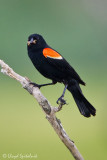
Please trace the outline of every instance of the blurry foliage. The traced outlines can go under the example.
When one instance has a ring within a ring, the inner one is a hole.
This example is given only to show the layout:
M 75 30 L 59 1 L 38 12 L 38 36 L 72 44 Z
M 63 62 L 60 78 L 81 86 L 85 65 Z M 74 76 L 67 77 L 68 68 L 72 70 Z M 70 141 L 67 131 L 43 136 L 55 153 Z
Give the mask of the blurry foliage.
M 107 120 L 106 115 L 107 111 L 106 102 L 107 90 L 106 86 L 107 78 L 107 20 L 107 1 L 84 0 L 80 1 L 66 0 L 53 1 L 47 0 L 44 1 L 40 0 L 22 0 L 0 0 L 0 59 L 2 59 L 10 65 L 15 71 L 24 76 L 28 76 L 31 80 L 40 83 L 42 83 L 50 81 L 46 79 L 35 70 L 27 55 L 27 45 L 26 45 L 28 34 L 37 33 L 42 34 L 48 44 L 54 48 L 62 54 L 77 71 L 85 82 L 87 83 L 87 86 L 82 88 L 85 95 L 89 100 L 97 109 L 97 116 L 94 118 L 87 119 L 81 116 L 70 93 L 67 92 L 65 98 L 70 105 L 65 106 L 61 112 L 57 114 L 69 135 L 73 139 L 83 155 L 85 159 L 96 159 L 98 160 L 107 158 L 106 148 L 107 140 L 107 127 L 106 122 Z M 36 102 L 26 91 L 21 88 L 18 83 L 11 79 L 0 74 L 0 149 L 0 160 L 3 153 L 33 153 L 31 154 L 37 153 L 38 157 L 38 160 L 51 159 L 51 160 L 58 159 L 72 159 L 70 154 L 54 132 L 51 127 L 45 119 L 44 115 Z M 57 98 L 61 95 L 64 85 L 58 84 L 55 86 L 45 87 L 41 89 L 43 93 L 49 100 L 51 104 L 55 106 Z

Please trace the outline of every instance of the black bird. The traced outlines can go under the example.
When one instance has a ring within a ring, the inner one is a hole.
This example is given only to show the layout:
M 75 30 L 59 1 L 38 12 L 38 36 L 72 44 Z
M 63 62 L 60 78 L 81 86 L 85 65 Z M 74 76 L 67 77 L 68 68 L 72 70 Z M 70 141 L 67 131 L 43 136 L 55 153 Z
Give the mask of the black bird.
M 84 85 L 85 85 L 85 83 L 80 77 L 71 65 L 65 60 L 63 56 L 49 46 L 41 35 L 37 34 L 33 34 L 28 37 L 28 39 L 27 46 L 29 58 L 30 58 L 33 64 L 38 71 L 45 77 L 52 80 L 52 83 L 45 84 L 39 85 L 35 83 L 31 83 L 35 86 L 39 87 L 39 88 L 43 86 L 55 84 L 58 82 L 61 83 L 63 83 L 65 86 L 63 93 L 59 99 L 58 98 L 57 103 L 61 102 L 61 103 L 65 104 L 66 102 L 64 99 L 63 100 L 66 89 L 67 89 L 70 91 L 78 107 L 81 114 L 86 117 L 90 117 L 91 115 L 95 116 L 96 112 L 96 110 L 88 101 L 84 96 L 79 85 L 79 84 Z

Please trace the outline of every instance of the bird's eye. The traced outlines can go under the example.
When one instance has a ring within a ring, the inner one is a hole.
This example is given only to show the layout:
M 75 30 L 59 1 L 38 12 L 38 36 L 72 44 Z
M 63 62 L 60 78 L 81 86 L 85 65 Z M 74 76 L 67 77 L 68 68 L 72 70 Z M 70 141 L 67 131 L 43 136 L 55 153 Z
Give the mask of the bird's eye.
M 33 43 L 36 44 L 37 40 L 35 39 L 34 38 Z

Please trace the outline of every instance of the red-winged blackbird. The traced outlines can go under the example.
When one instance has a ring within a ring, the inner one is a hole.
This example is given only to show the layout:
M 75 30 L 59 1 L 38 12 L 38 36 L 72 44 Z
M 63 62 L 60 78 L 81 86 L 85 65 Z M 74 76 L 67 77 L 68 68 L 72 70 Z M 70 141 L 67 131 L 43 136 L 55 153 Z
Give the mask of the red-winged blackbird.
M 85 83 L 80 77 L 77 73 L 63 57 L 56 51 L 49 46 L 46 42 L 41 35 L 37 34 L 33 34 L 28 37 L 27 47 L 28 51 L 28 54 L 33 64 L 36 68 L 43 76 L 52 80 L 52 83 L 45 84 L 39 85 L 35 83 L 31 83 L 35 86 L 39 87 L 39 88 L 43 86 L 55 84 L 58 82 L 63 83 L 65 86 L 63 93 L 59 99 L 57 101 L 58 104 L 59 100 L 62 104 L 66 103 L 64 99 L 63 100 L 64 96 L 66 89 L 67 89 L 71 92 L 76 103 L 78 107 L 81 114 L 86 117 L 90 117 L 91 115 L 95 116 L 96 112 L 96 110 L 88 101 L 84 96 L 79 85 L 80 84 L 85 85 Z

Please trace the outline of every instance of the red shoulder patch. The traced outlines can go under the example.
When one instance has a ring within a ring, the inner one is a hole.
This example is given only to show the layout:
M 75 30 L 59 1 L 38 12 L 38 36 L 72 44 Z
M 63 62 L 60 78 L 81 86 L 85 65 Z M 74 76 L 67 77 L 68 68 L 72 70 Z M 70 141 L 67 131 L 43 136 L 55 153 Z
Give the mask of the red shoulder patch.
M 47 57 L 55 59 L 62 59 L 62 56 L 57 52 L 50 48 L 44 48 L 43 50 L 43 54 L 47 59 Z

